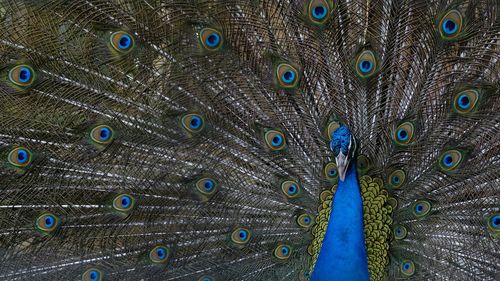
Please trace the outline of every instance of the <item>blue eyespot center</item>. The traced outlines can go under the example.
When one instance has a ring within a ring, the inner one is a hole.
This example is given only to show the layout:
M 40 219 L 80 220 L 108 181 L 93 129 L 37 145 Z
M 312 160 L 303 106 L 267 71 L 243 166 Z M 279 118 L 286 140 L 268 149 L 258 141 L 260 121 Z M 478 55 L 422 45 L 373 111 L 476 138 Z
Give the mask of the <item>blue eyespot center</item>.
M 421 204 L 417 204 L 416 209 L 417 213 L 421 213 L 422 212 L 424 208 Z
M 204 188 L 206 191 L 210 191 L 213 190 L 214 186 L 214 182 L 211 180 L 206 180 L 204 183 Z
M 445 33 L 449 35 L 450 35 L 456 32 L 458 28 L 458 26 L 453 20 L 449 19 L 448 19 L 443 22 L 442 27 Z
M 199 129 L 201 127 L 202 123 L 201 118 L 200 118 L 196 116 L 195 116 L 191 119 L 190 123 L 190 127 L 193 129 Z
M 406 262 L 405 264 L 404 262 L 403 268 L 406 270 L 410 269 L 410 263 Z
M 393 178 L 393 182 L 397 184 L 400 182 L 400 178 L 398 176 L 394 176 Z
M 27 162 L 29 157 L 27 151 L 23 149 L 20 149 L 17 154 L 17 161 L 21 164 L 23 164 Z
M 447 154 L 443 157 L 443 164 L 447 167 L 451 167 L 453 163 L 453 159 L 451 155 Z
M 468 96 L 466 95 L 461 95 L 458 100 L 458 104 L 460 108 L 464 109 L 468 109 L 470 105 L 470 100 Z
M 111 133 L 109 129 L 107 128 L 101 128 L 99 132 L 99 136 L 101 140 L 101 141 L 105 141 L 109 140 L 109 139 L 111 135 Z
M 220 42 L 220 36 L 218 34 L 214 33 L 211 33 L 206 39 L 206 45 L 210 47 L 216 47 Z
M 281 253 L 285 256 L 289 254 L 289 248 L 286 246 L 282 246 L 281 251 Z
M 311 223 L 310 222 L 310 218 L 309 217 L 305 217 L 304 219 L 304 223 L 307 224 Z
M 132 40 L 130 36 L 128 35 L 122 35 L 119 40 L 119 48 L 122 49 L 128 49 L 131 45 Z
M 29 68 L 23 67 L 22 67 L 19 73 L 19 81 L 23 83 L 25 83 L 29 81 L 31 77 L 31 70 Z
M 288 193 L 291 195 L 295 194 L 297 191 L 297 186 L 294 184 L 293 184 L 289 186 L 288 189 Z
M 500 217 L 499 215 L 495 215 L 497 216 L 492 217 L 491 222 L 492 220 L 492 225 L 495 229 L 496 228 L 500 227 Z
M 129 207 L 131 203 L 131 201 L 129 197 L 127 196 L 123 196 L 121 200 L 122 207 L 125 208 Z
M 48 228 L 50 228 L 54 225 L 55 221 L 54 217 L 50 216 L 49 214 L 47 217 L 46 215 L 44 222 L 45 222 L 45 226 Z
M 238 235 L 239 235 L 240 240 L 243 241 L 247 239 L 247 235 L 248 235 L 246 231 L 244 230 L 240 230 Z
M 157 256 L 161 259 L 164 259 L 166 256 L 166 250 L 162 248 L 158 248 L 156 251 Z
M 329 171 L 329 175 L 333 177 L 334 176 L 336 176 L 337 172 L 335 169 L 332 169 Z
M 321 5 L 314 7 L 312 10 L 312 14 L 315 19 L 320 20 L 324 19 L 326 17 L 327 13 L 327 8 L 322 5 Z
M 361 72 L 366 73 L 370 72 L 371 71 L 373 67 L 373 63 L 367 60 L 362 60 L 360 63 L 360 68 Z
M 277 135 L 273 137 L 272 140 L 272 145 L 275 146 L 280 146 L 283 142 L 283 138 L 281 136 Z
M 398 133 L 398 139 L 403 141 L 407 140 L 409 136 L 408 137 L 408 132 L 404 129 L 399 129 L 397 135 Z
M 99 273 L 95 271 L 91 271 L 89 274 L 90 280 L 93 281 L 97 281 L 99 276 Z
M 294 82 L 295 78 L 295 74 L 292 70 L 288 70 L 283 73 L 282 78 L 283 82 L 287 84 L 292 84 Z

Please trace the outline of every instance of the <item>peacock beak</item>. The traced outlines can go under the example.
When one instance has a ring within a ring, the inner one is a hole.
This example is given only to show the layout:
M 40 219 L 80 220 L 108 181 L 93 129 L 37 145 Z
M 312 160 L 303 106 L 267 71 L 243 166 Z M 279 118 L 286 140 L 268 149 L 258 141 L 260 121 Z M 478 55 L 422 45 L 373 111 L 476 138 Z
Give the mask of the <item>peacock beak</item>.
M 350 161 L 348 155 L 344 155 L 341 151 L 337 157 L 335 157 L 337 166 L 337 168 L 340 180 L 343 181 L 345 180 L 346 171 L 347 171 Z

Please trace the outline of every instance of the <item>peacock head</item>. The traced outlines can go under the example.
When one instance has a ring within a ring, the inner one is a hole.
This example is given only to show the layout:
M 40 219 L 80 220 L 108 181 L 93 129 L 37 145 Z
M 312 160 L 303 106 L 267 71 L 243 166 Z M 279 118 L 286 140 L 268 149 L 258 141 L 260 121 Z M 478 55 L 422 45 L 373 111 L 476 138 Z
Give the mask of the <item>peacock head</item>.
M 342 124 L 333 132 L 330 147 L 334 154 L 336 161 L 339 177 L 341 181 L 344 181 L 346 173 L 349 167 L 351 160 L 355 158 L 357 148 L 357 144 L 355 139 L 353 135 L 350 131 L 345 125 Z

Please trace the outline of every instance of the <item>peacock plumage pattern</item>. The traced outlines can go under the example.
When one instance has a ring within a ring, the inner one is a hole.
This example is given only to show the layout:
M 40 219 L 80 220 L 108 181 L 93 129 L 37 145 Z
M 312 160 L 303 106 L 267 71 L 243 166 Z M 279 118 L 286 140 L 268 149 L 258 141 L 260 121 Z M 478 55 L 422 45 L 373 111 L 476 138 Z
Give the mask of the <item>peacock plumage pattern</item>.
M 340 190 L 346 171 L 359 187 L 361 217 L 362 235 L 370 280 L 498 280 L 500 259 L 500 122 L 499 67 L 500 4 L 493 0 L 294 0 L 85 0 L 0 0 L 0 280 L 196 280 L 200 281 L 253 280 L 338 280 L 333 276 L 314 276 L 325 269 L 321 256 L 337 252 L 326 241 L 340 242 L 326 230 L 346 224 L 342 209 L 334 207 L 335 198 L 345 200 Z M 348 128 L 352 142 L 334 144 L 342 128 Z M 347 165 L 338 160 L 339 153 L 348 157 Z

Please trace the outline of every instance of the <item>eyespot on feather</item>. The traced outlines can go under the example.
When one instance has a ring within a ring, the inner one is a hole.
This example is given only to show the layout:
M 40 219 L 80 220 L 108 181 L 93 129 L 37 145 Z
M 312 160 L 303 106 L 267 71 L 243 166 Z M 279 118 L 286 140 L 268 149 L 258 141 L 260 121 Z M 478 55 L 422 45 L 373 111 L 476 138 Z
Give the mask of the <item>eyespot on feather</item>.
M 321 25 L 327 22 L 330 17 L 333 7 L 331 1 L 323 0 L 310 0 L 307 6 L 307 13 L 308 17 L 312 24 Z
M 453 107 L 454 111 L 460 114 L 466 114 L 471 112 L 475 110 L 477 107 L 479 99 L 479 92 L 476 90 L 467 90 L 460 92 L 454 96 L 453 103 Z
M 439 23 L 438 27 L 441 38 L 445 40 L 450 40 L 454 39 L 458 37 L 462 31 L 463 25 L 463 18 L 461 13 L 457 10 L 450 10 L 442 17 Z
M 307 228 L 311 227 L 314 223 L 314 220 L 312 216 L 308 214 L 302 214 L 298 216 L 296 220 L 298 225 L 303 228 Z
M 35 80 L 35 73 L 32 67 L 26 64 L 20 64 L 22 65 L 13 66 L 15 67 L 11 68 L 8 74 L 8 78 L 10 82 L 18 86 L 23 87 L 27 87 L 31 86 L 34 82 Z
M 211 51 L 215 51 L 220 49 L 223 45 L 224 41 L 222 34 L 218 30 L 211 28 L 205 28 L 201 30 L 199 34 L 199 38 L 200 42 L 204 49 Z
M 324 168 L 324 174 L 325 178 L 329 181 L 334 182 L 338 181 L 338 173 L 337 166 L 335 162 L 330 162 L 326 164 Z
M 415 271 L 415 266 L 413 262 L 409 260 L 403 260 L 400 265 L 400 271 L 403 275 L 408 277 L 414 275 Z
M 170 256 L 170 250 L 168 247 L 162 246 L 155 246 L 149 253 L 149 257 L 150 261 L 157 264 L 166 263 L 168 260 Z
M 500 213 L 492 213 L 494 214 L 490 214 L 487 218 L 487 226 L 488 230 L 492 235 L 494 238 L 500 237 Z
M 362 154 L 357 157 L 357 169 L 359 174 L 362 175 L 364 174 L 371 169 L 371 162 L 369 158 L 365 155 Z
M 281 189 L 285 196 L 289 198 L 295 198 L 299 196 L 301 192 L 301 188 L 299 184 L 295 181 L 291 180 L 286 180 L 281 183 Z
M 285 260 L 289 259 L 292 253 L 292 248 L 289 246 L 284 244 L 280 244 L 275 248 L 273 252 L 274 256 L 280 260 Z
M 414 125 L 410 122 L 405 122 L 401 124 L 393 131 L 393 140 L 397 145 L 402 146 L 408 145 L 413 141 L 414 137 L 415 129 Z
M 100 125 L 95 127 L 91 130 L 90 135 L 92 141 L 98 144 L 105 145 L 109 144 L 113 141 L 114 137 L 114 132 L 112 128 L 106 125 Z
M 284 89 L 289 89 L 294 88 L 298 85 L 299 79 L 299 73 L 296 67 L 295 67 L 290 64 L 286 63 L 282 63 L 276 66 L 276 78 L 278 82 L 279 87 L 283 88 Z
M 202 275 L 199 279 L 198 277 L 198 281 L 215 281 L 217 280 L 213 277 L 209 275 Z
M 204 177 L 206 178 L 204 178 L 199 179 L 196 183 L 196 187 L 197 191 L 206 196 L 212 196 L 218 189 L 218 185 L 216 181 L 211 178 Z
M 119 53 L 124 54 L 129 53 L 135 46 L 135 41 L 134 37 L 130 34 L 124 31 L 119 31 L 112 33 L 110 36 L 110 43 L 114 50 L 118 51 Z
M 230 238 L 232 242 L 238 245 L 244 245 L 248 243 L 250 241 L 252 234 L 250 230 L 244 227 L 239 227 L 232 231 Z
M 277 130 L 268 130 L 265 134 L 264 136 L 267 147 L 273 151 L 278 151 L 283 150 L 286 146 L 286 140 L 285 135 L 281 132 Z
M 464 159 L 464 157 L 463 152 L 462 152 L 458 150 L 452 149 L 444 152 L 443 152 L 439 158 L 439 162 L 438 164 L 440 169 L 444 172 L 450 172 L 458 168 L 462 163 Z
M 393 230 L 393 234 L 395 239 L 397 240 L 401 240 L 405 238 L 406 238 L 407 234 L 407 228 L 401 225 L 394 225 Z
M 30 150 L 24 147 L 18 147 L 13 149 L 8 153 L 7 158 L 8 162 L 12 165 L 18 168 L 23 168 L 28 166 L 32 161 L 32 154 Z
M 432 204 L 427 200 L 419 200 L 413 204 L 412 207 L 412 211 L 415 217 L 420 218 L 427 216 L 432 209 Z
M 121 212 L 127 212 L 133 209 L 135 204 L 135 199 L 131 196 L 127 194 L 121 194 L 117 196 L 114 198 L 112 205 L 115 210 Z
M 399 188 L 405 183 L 406 179 L 406 174 L 403 169 L 399 169 L 391 172 L 387 180 L 389 188 L 393 189 L 397 189 Z
M 35 225 L 37 229 L 43 233 L 48 234 L 54 232 L 58 228 L 60 221 L 58 217 L 51 213 L 45 212 L 47 213 L 42 213 L 36 220 L 36 221 Z
M 364 78 L 368 78 L 374 75 L 377 70 L 378 66 L 376 57 L 374 52 L 370 50 L 366 50 L 361 52 L 358 56 L 356 60 L 356 71 L 359 77 Z
M 102 281 L 103 277 L 103 275 L 101 271 L 95 268 L 90 268 L 92 269 L 89 269 L 82 274 L 82 281 Z
M 191 113 L 193 114 L 187 114 L 181 117 L 181 127 L 185 130 L 190 133 L 198 133 L 202 131 L 204 129 L 205 125 L 205 121 L 202 115 Z

